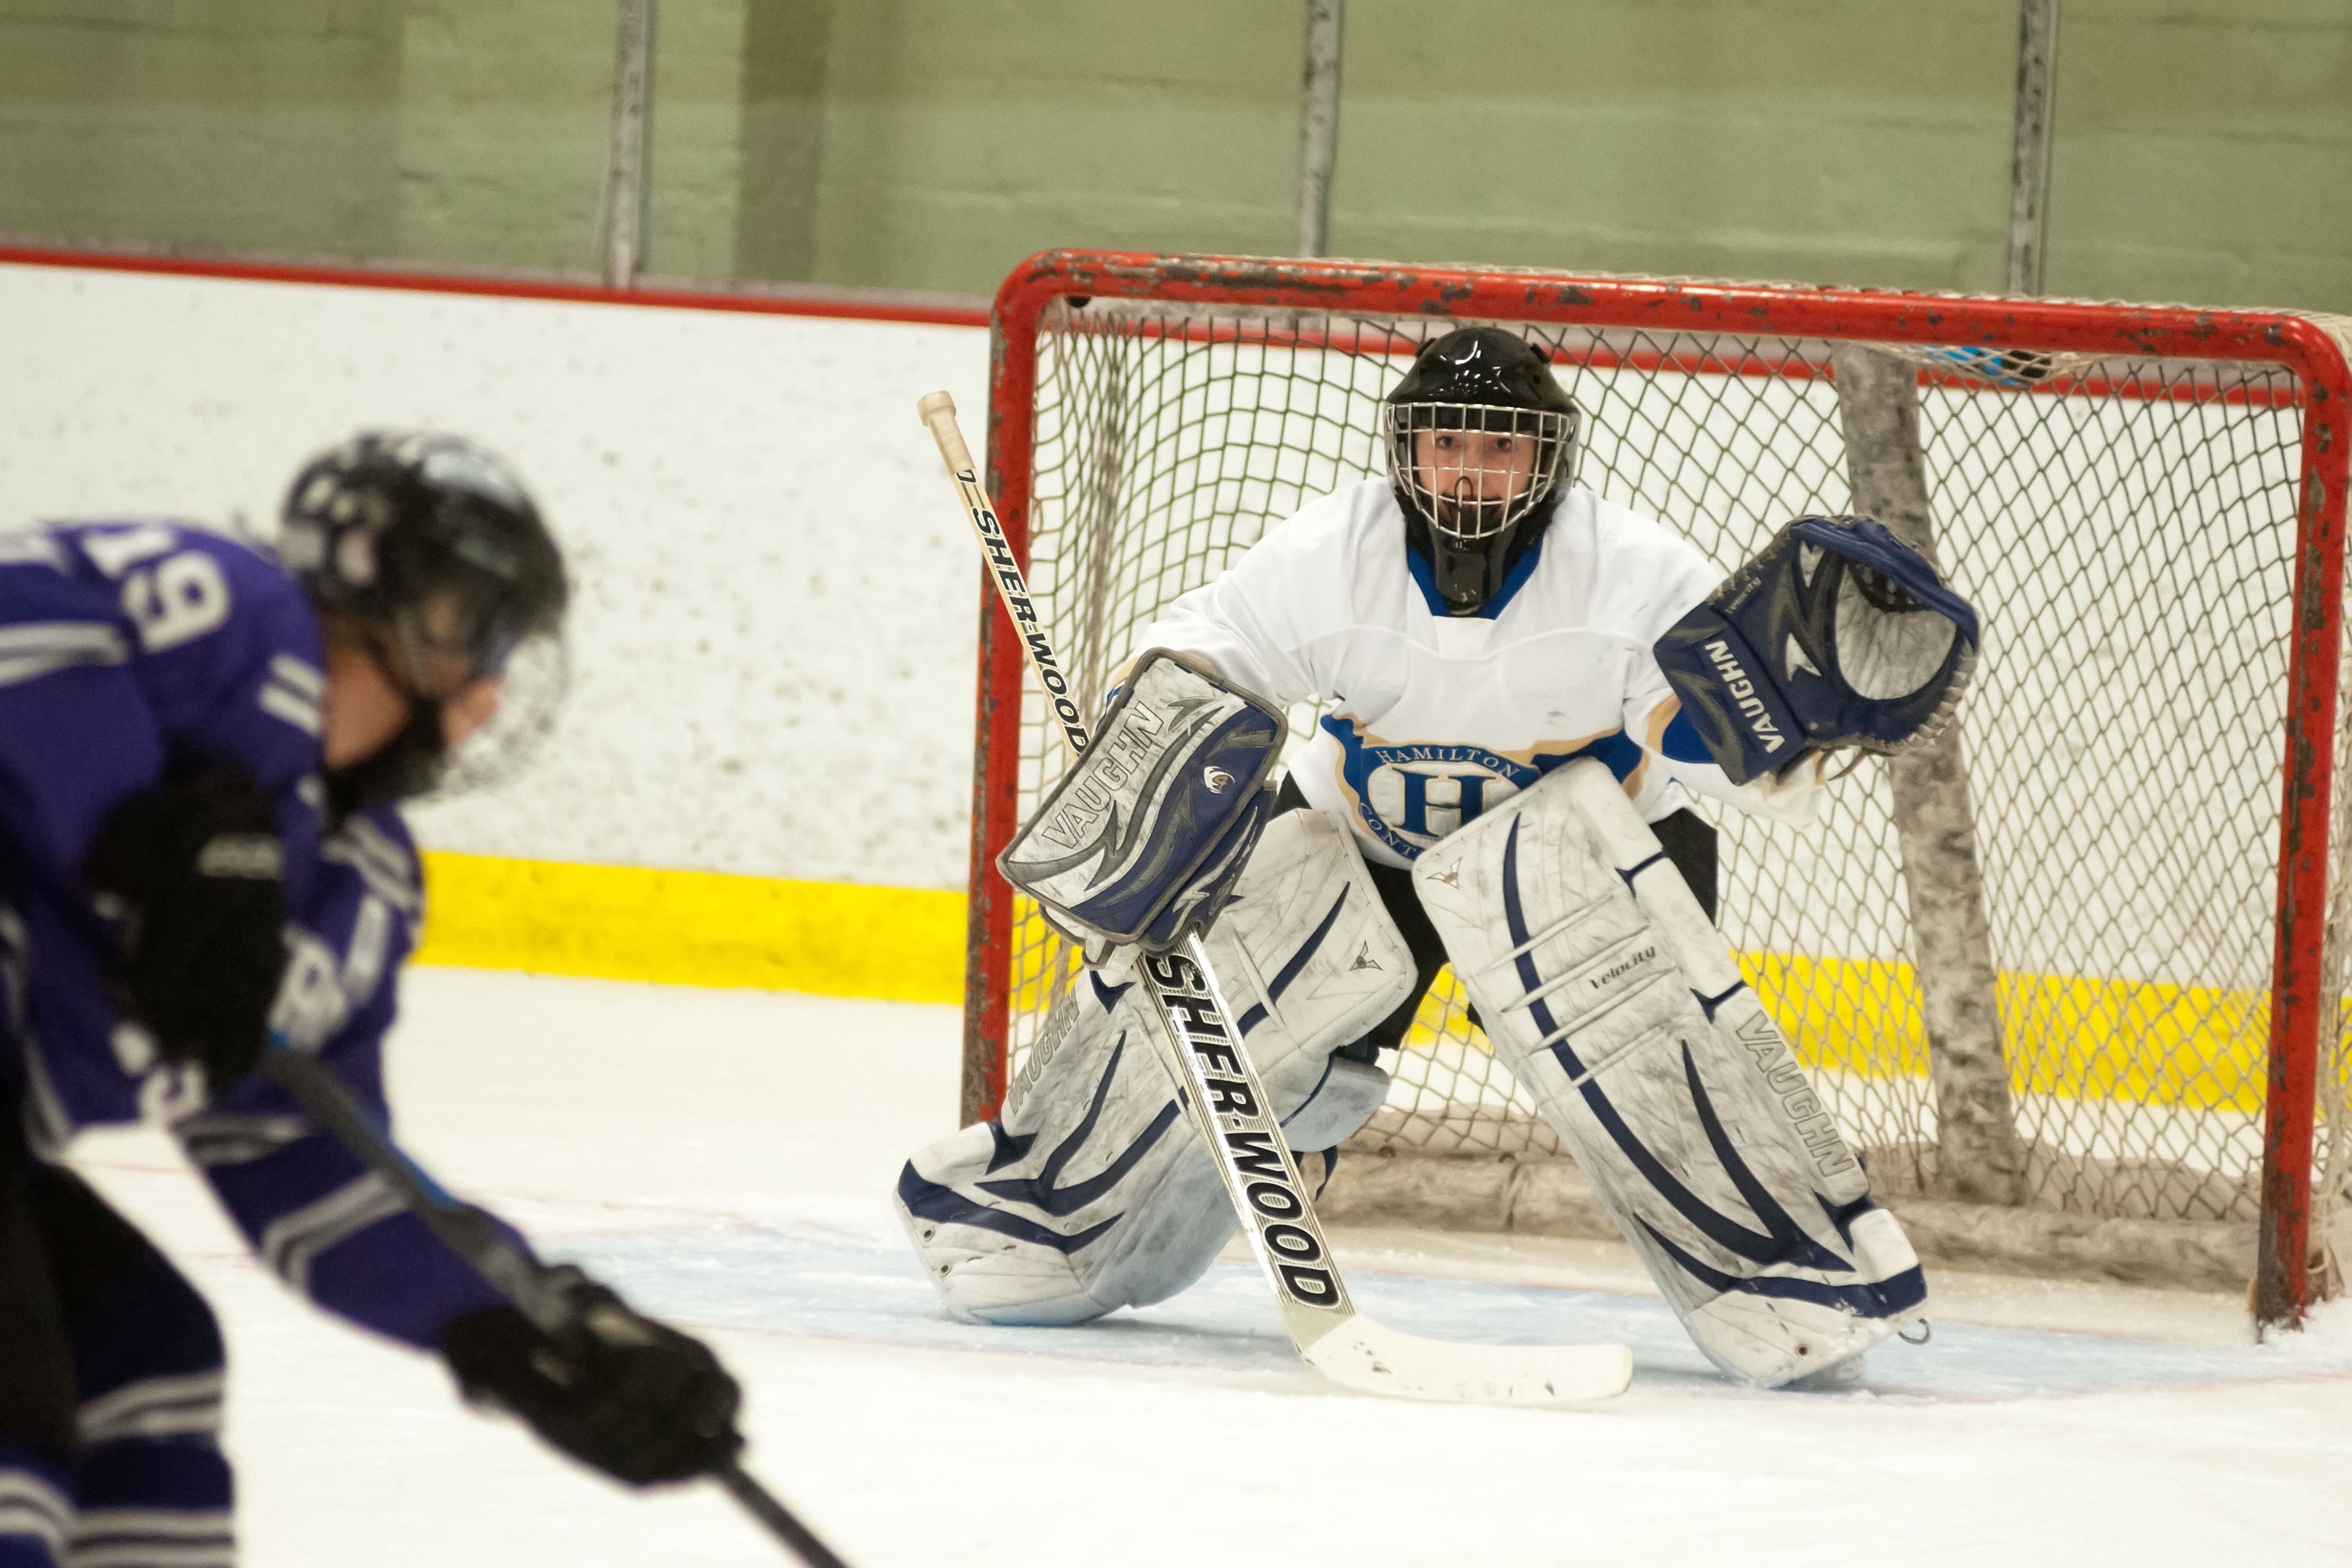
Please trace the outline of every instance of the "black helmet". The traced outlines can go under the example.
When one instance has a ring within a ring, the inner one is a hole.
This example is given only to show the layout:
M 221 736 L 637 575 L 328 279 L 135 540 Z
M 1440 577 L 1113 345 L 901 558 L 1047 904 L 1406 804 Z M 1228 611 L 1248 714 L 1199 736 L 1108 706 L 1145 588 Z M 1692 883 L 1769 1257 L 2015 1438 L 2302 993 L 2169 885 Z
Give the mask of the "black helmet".
M 1452 331 L 1427 343 L 1383 404 L 1381 426 L 1389 446 L 1392 488 L 1408 521 L 1409 543 L 1429 553 L 1439 595 L 1453 616 L 1475 616 L 1502 585 L 1509 567 L 1547 527 L 1572 466 L 1580 424 L 1580 411 L 1551 374 L 1547 360 L 1517 335 L 1497 329 L 1475 326 Z M 1431 479 L 1416 458 L 1416 442 L 1425 433 L 1443 442 L 1449 433 L 1528 443 L 1501 466 L 1459 467 L 1450 489 Z
M 410 703 L 410 721 L 395 742 L 329 782 L 342 805 L 425 793 L 443 782 L 445 757 L 440 710 L 443 701 L 482 677 L 506 676 L 523 650 L 536 650 L 528 691 L 509 681 L 502 708 L 528 709 L 520 731 L 543 731 L 562 685 L 561 630 L 570 595 L 562 553 L 519 477 L 496 455 L 458 437 L 422 433 L 367 431 L 315 457 L 297 474 L 282 507 L 278 552 L 329 629 L 357 637 Z M 476 760 L 515 752 L 520 730 L 509 714 Z

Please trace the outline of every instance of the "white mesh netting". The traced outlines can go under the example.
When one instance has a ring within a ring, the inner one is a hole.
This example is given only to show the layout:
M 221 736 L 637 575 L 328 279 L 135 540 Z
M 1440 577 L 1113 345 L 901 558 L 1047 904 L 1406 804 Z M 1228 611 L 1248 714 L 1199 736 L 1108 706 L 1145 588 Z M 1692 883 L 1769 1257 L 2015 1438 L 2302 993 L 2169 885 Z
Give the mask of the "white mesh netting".
M 1963 713 L 2005 1038 L 2032 1204 L 2104 1216 L 2250 1220 L 2258 1203 L 2300 421 L 2293 376 L 2273 367 L 2153 360 L 2065 362 L 2032 389 L 1931 374 L 1921 389 L 1926 459 L 1942 561 L 1986 618 L 1986 649 Z M 1311 498 L 1381 468 L 1376 406 L 1424 335 L 1462 322 L 1097 301 L 1054 306 L 1040 330 L 1028 576 L 1088 711 L 1159 606 L 1201 583 Z M 1723 929 L 1886 1194 L 1933 1190 L 1937 1131 L 1885 769 L 1874 758 L 1834 787 L 1826 827 L 1804 835 L 1702 805 L 1722 830 Z M 1548 349 L 1586 420 L 1574 482 L 1666 521 L 1727 572 L 1794 516 L 1850 508 L 1839 413 L 1822 342 L 1574 330 L 1499 321 Z M 1433 989 L 1398 1060 L 1388 1105 L 1349 1147 L 1377 1152 L 1559 1157 L 1558 1143 L 1466 1023 L 1449 975 Z M 1057 938 L 1023 910 L 1015 918 L 1009 1034 L 1016 1072 L 1071 964 Z M 2344 1183 L 2344 1030 L 2323 1040 L 2319 1192 Z M 1023 814 L 1063 766 L 1031 689 L 1019 737 Z M 2343 948 L 2331 918 L 2325 1017 L 2342 1019 Z

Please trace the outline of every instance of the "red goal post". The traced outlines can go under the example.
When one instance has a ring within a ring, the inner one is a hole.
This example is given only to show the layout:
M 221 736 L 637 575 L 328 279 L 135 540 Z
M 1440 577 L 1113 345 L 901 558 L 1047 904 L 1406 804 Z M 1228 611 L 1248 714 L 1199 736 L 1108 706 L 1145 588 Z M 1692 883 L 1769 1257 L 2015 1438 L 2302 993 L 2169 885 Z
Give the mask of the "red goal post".
M 2261 1319 L 2293 1322 L 2311 1298 L 2315 1233 L 2342 1184 L 2347 942 L 2330 942 L 2330 897 L 2345 902 L 2337 725 L 2352 321 L 2300 314 L 1309 260 L 1047 251 L 1016 267 L 995 298 L 987 482 L 1066 659 L 1100 671 L 1160 603 L 1202 580 L 1307 498 L 1378 468 L 1362 416 L 1425 335 L 1469 321 L 1513 327 L 1545 347 L 1597 429 L 1578 480 L 1680 526 L 1727 567 L 1797 510 L 1845 510 L 1830 359 L 1839 344 L 1869 345 L 1914 364 L 1947 568 L 1988 614 L 1986 670 L 1966 712 L 2004 1035 L 2032 1205 L 2114 1222 L 2253 1226 Z M 1936 1112 L 1894 837 L 1878 783 L 1865 782 L 1817 861 L 1727 819 L 1725 927 L 1885 1188 L 1937 1192 Z M 970 889 L 963 1118 L 994 1117 L 1070 963 L 995 873 L 994 858 L 1060 764 L 1024 717 L 1022 653 L 983 585 Z M 1433 992 L 1384 1116 L 1349 1147 L 1457 1159 L 1541 1159 L 1558 1153 L 1449 999 Z

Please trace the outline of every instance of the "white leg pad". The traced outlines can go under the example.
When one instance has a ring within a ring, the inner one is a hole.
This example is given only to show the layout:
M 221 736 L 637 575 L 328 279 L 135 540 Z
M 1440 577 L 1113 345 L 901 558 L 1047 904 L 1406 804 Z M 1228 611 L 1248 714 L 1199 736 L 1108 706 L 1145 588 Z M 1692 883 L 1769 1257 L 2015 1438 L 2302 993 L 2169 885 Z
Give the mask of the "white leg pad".
M 1108 985 L 1089 973 L 1064 1000 L 1015 1087 L 1002 1123 L 978 1123 L 915 1153 L 900 1174 L 896 1205 L 926 1269 L 951 1313 L 969 1320 L 1010 1324 L 1066 1324 L 1166 1299 L 1198 1279 L 1235 1228 L 1229 1204 L 1161 1062 L 1139 984 Z M 1414 965 L 1344 826 L 1304 809 L 1271 822 L 1206 944 L 1239 1029 L 1295 1147 L 1308 1152 L 1332 1146 L 1365 1122 L 1385 1097 L 1387 1076 L 1370 1065 L 1330 1058 L 1396 1008 L 1411 990 Z
M 1701 1350 L 1730 1376 L 1773 1387 L 1844 1361 L 1925 1316 L 1926 1287 L 1916 1258 L 1893 1216 L 1871 1203 L 1864 1174 L 1770 1018 L 1742 980 L 1734 956 L 1605 767 L 1578 761 L 1440 843 L 1417 860 L 1414 884 L 1502 1058 L 1562 1140 Z
M 896 1193 L 898 1211 L 934 1285 L 952 1314 L 970 1321 L 1032 1325 L 1081 1322 L 1116 1309 L 1161 1300 L 1199 1278 L 1235 1225 L 1213 1168 L 1184 1116 L 1152 1037 L 1140 985 L 1106 986 L 1088 973 L 1067 999 L 1052 1054 L 1002 1123 L 981 1122 L 915 1153 L 902 1172 Z
M 1331 1053 L 1360 1039 L 1410 995 L 1416 969 L 1409 948 L 1388 914 L 1348 827 L 1321 811 L 1298 808 L 1270 822 L 1234 894 L 1206 939 L 1209 956 L 1249 1055 L 1281 1116 L 1291 1147 L 1307 1152 L 1332 1147 L 1362 1127 L 1386 1098 L 1387 1074 L 1369 1064 L 1332 1058 Z

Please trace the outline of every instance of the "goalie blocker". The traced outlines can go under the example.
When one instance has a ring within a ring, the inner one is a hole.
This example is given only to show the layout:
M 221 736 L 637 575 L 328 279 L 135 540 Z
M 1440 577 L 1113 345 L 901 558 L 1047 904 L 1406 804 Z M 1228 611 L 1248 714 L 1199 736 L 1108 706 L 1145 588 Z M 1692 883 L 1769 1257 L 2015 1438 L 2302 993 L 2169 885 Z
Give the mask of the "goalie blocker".
M 1047 920 L 1098 959 L 1108 946 L 1133 944 L 1161 953 L 1210 929 L 1270 816 L 1273 792 L 1266 783 L 1287 731 L 1281 712 L 1185 656 L 1154 648 L 1139 657 L 1090 743 L 998 858 L 1007 883 L 1037 900 Z
M 1714 927 L 1604 765 L 1578 760 L 1422 855 L 1413 882 L 1501 1058 L 1561 1139 L 1700 1349 L 1729 1375 L 1758 1386 L 1778 1385 L 1847 1361 L 1925 1315 L 1926 1286 L 1916 1258 L 1893 1217 L 1871 1202 L 1864 1172 Z

